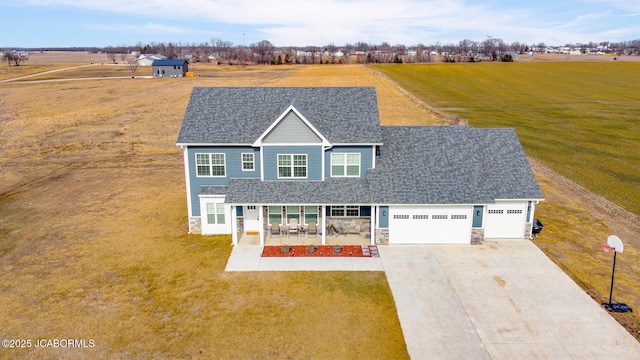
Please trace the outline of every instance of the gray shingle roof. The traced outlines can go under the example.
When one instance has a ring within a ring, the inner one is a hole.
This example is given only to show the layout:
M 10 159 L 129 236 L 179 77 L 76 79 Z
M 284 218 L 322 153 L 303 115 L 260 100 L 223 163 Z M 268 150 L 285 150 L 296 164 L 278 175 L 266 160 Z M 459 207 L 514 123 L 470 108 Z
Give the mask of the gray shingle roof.
M 152 66 L 166 66 L 183 65 L 188 62 L 184 59 L 157 59 L 152 62 Z
M 324 181 L 260 181 L 260 179 L 232 179 L 228 187 L 225 202 L 229 203 L 250 204 L 256 203 L 281 204 L 371 204 L 371 196 L 367 179 L 361 178 L 330 178 Z
M 335 144 L 346 143 L 381 143 L 380 122 L 375 88 L 369 87 L 195 87 L 192 92 L 177 142 L 179 144 L 251 144 L 291 105 L 301 112 L 310 123 L 330 142 Z
M 381 155 L 376 161 L 376 169 L 369 171 L 369 180 L 373 203 L 406 204 L 463 204 L 492 202 L 496 199 L 542 199 L 543 197 L 514 129 L 487 129 L 449 126 L 451 127 L 382 127 L 384 145 L 381 150 Z
M 382 127 L 382 133 L 384 142 L 374 170 L 369 170 L 369 178 L 330 178 L 324 181 L 262 181 L 258 179 L 232 179 L 226 190 L 226 203 L 313 204 L 461 204 L 490 203 L 498 199 L 543 199 L 542 195 L 514 129 L 487 129 L 464 127 Z M 201 187 L 200 194 L 220 194 L 222 186 Z

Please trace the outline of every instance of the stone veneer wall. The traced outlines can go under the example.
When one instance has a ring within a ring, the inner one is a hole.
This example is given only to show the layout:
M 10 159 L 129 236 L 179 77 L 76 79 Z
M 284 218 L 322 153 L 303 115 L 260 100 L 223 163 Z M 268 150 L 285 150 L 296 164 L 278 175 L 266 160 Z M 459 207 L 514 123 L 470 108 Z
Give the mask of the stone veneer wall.
M 202 233 L 201 224 L 201 218 L 199 217 L 191 217 L 189 220 L 189 228 L 191 229 L 191 233 Z
M 388 245 L 389 243 L 389 229 L 376 229 L 375 231 L 376 236 L 375 237 L 375 241 L 376 245 Z
M 484 239 L 484 229 L 482 228 L 473 228 L 471 234 L 471 245 L 479 245 L 483 243 Z
M 533 223 L 526 223 L 525 226 L 524 234 L 524 238 L 531 238 L 532 224 Z
M 240 239 L 244 233 L 244 217 L 237 217 L 237 233 L 238 239 Z

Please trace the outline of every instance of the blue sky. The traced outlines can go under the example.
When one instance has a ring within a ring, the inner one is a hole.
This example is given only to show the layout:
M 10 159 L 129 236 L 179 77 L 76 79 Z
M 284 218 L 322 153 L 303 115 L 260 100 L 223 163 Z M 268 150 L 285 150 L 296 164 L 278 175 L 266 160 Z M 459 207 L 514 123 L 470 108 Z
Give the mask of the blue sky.
M 0 0 L 0 47 L 96 47 L 143 44 L 153 42 L 205 43 L 215 39 L 230 41 L 235 45 L 248 45 L 265 39 L 277 46 L 336 45 L 359 42 L 378 44 L 385 42 L 404 45 L 457 43 L 464 39 L 481 41 L 489 37 L 500 38 L 509 43 L 516 41 L 528 44 L 543 42 L 549 45 L 640 39 L 640 0 L 538 0 L 534 1 L 468 0 L 187 0 Z

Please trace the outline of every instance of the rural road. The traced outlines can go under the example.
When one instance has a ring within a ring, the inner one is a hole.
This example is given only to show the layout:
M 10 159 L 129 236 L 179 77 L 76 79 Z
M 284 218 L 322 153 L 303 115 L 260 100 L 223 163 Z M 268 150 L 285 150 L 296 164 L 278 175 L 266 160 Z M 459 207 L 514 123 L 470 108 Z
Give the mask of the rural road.
M 86 64 L 88 65 L 83 65 L 65 68 L 47 71 L 37 73 L 4 80 L 0 80 L 0 83 L 10 83 L 18 80 L 22 80 L 28 78 L 39 76 L 51 73 L 59 72 L 74 69 L 99 65 L 100 64 Z M 40 83 L 51 82 L 70 81 L 89 80 L 112 79 L 117 79 L 134 78 L 130 76 L 122 76 L 120 77 L 104 77 L 82 78 L 55 79 L 41 80 L 37 80 L 29 81 L 29 83 Z M 135 78 L 152 78 L 152 76 L 135 76 Z

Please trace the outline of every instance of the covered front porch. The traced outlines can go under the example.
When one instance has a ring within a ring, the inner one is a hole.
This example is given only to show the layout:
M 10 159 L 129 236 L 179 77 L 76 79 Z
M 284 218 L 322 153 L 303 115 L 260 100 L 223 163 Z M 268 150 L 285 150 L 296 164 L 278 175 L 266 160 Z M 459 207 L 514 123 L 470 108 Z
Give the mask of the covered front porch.
M 374 233 L 370 230 L 375 228 L 375 207 L 364 205 L 236 205 L 232 212 L 233 238 L 234 245 L 369 245 L 375 244 Z
M 322 245 L 322 240 L 321 236 L 317 236 L 305 234 L 298 235 L 290 235 L 286 234 L 282 235 L 274 235 L 267 233 L 263 243 L 261 244 L 259 234 L 249 233 L 244 232 L 240 237 L 238 241 L 238 245 L 261 245 L 267 246 L 280 245 Z M 331 236 L 327 236 L 326 239 L 325 245 L 372 245 L 370 237 L 362 236 L 358 234 L 343 234 L 345 235 Z

